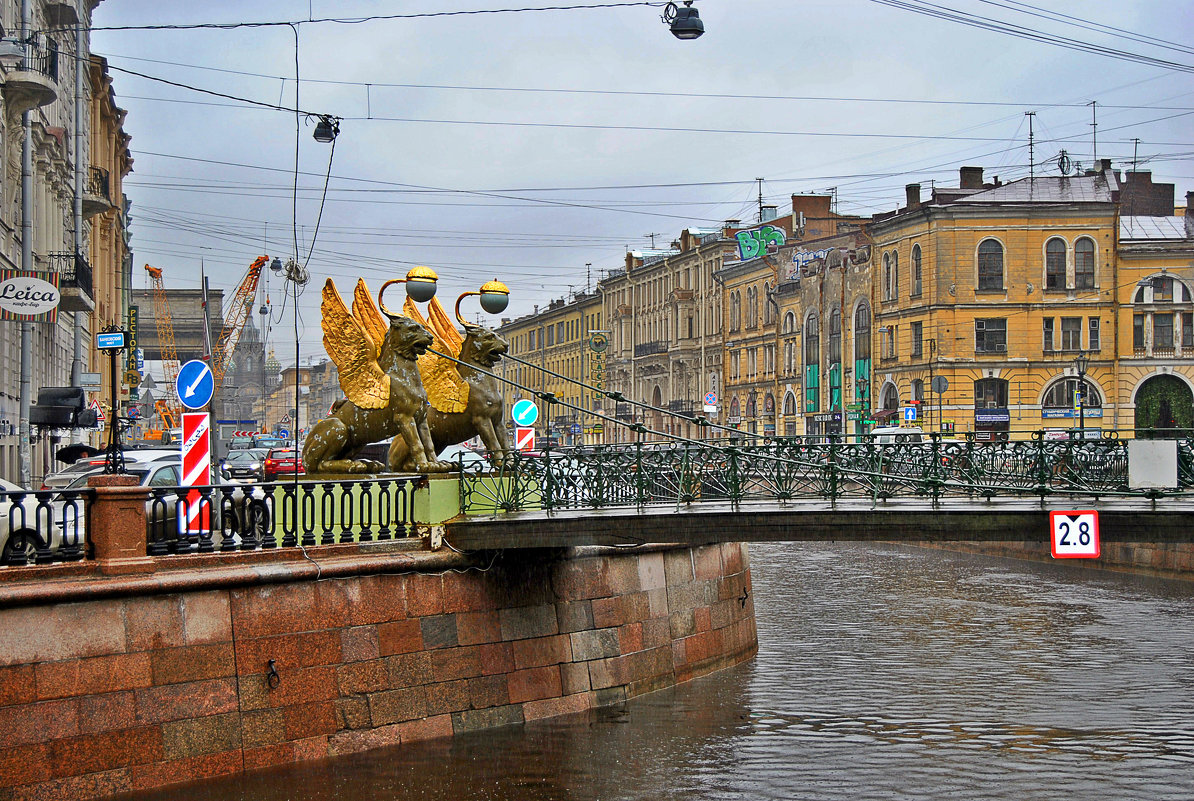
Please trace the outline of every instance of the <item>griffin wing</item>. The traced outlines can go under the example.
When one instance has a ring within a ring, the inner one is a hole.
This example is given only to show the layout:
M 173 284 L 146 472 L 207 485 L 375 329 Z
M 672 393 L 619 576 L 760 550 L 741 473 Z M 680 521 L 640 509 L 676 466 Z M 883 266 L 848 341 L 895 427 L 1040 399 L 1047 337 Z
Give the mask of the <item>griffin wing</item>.
M 387 324 L 374 304 L 371 294 L 363 278 L 358 278 L 354 293 L 352 308 L 353 315 L 360 323 L 370 338 L 376 353 L 380 353 L 388 328 Z
M 455 363 L 438 355 L 428 352 L 419 357 L 418 362 L 421 377 L 431 406 L 442 413 L 460 413 L 467 409 L 469 386 L 460 376 Z M 453 345 L 450 340 L 445 340 L 438 327 L 433 324 L 436 319 L 436 309 L 446 320 L 446 314 L 434 297 L 429 305 L 432 323 L 423 318 L 414 302 L 408 296 L 403 308 L 403 314 L 433 333 L 433 349 L 455 356 L 460 354 L 460 344 Z M 459 336 L 450 324 L 451 333 L 459 342 Z
M 321 307 L 324 348 L 337 367 L 340 385 L 347 398 L 359 407 L 367 409 L 381 409 L 389 404 L 390 379 L 378 365 L 376 348 L 372 343 L 370 335 L 345 305 L 331 278 L 323 286 Z

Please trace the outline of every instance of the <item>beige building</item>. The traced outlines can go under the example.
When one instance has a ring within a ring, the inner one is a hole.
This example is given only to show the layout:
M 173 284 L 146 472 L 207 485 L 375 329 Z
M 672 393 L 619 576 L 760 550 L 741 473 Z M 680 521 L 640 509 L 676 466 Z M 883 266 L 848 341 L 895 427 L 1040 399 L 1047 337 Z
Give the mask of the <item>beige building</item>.
M 34 403 L 40 388 L 69 386 L 88 370 L 88 342 L 94 328 L 89 318 L 95 306 L 94 270 L 89 259 L 92 249 L 90 224 L 75 222 L 75 199 L 88 200 L 91 132 L 88 96 L 108 92 L 107 86 L 92 91 L 88 28 L 96 0 L 60 3 L 31 2 L 32 18 L 26 27 L 18 0 L 0 1 L 0 23 L 14 47 L 0 56 L 0 111 L 5 119 L 0 177 L 0 268 L 8 278 L 17 270 L 32 269 L 38 277 L 60 286 L 61 302 L 52 317 L 25 322 L 6 313 L 0 321 L 0 477 L 35 484 L 40 477 L 62 465 L 54 461 L 53 454 L 67 440 L 68 431 L 37 431 L 21 425 L 23 402 Z M 22 339 L 27 343 L 28 388 L 22 392 Z M 22 31 L 34 32 L 25 58 L 21 56 Z M 84 204 L 81 217 L 100 212 L 100 206 Z M 69 32 L 82 22 L 80 42 Z M 28 194 L 21 189 L 28 171 Z M 28 462 L 20 457 L 28 447 Z M 28 143 L 28 162 L 22 152 Z

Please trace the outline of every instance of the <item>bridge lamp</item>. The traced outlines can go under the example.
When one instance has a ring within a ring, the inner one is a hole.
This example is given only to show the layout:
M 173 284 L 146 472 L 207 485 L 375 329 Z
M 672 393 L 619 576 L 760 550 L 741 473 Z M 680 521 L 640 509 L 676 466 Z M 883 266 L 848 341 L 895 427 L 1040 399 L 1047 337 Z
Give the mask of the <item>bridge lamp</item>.
M 319 115 L 313 137 L 317 141 L 323 143 L 329 143 L 334 142 L 340 131 L 339 126 L 340 118 L 330 115 Z
M 692 8 L 693 0 L 684 0 L 684 8 L 678 7 L 675 2 L 668 2 L 661 18 L 664 23 L 668 24 L 673 35 L 679 40 L 690 40 L 698 38 L 704 33 L 704 25 L 700 19 L 697 9 Z
M 508 305 L 510 291 L 506 285 L 495 278 L 495 279 L 484 284 L 479 291 L 467 292 L 460 295 L 455 305 L 455 314 L 458 321 L 463 325 L 467 326 L 468 324 L 461 315 L 460 308 L 461 303 L 466 297 L 479 296 L 479 301 L 483 310 L 491 314 L 497 314 L 505 310 Z
M 1075 359 L 1075 366 L 1078 376 L 1078 398 L 1080 418 L 1079 423 L 1080 439 L 1085 441 L 1084 426 L 1085 386 L 1085 376 L 1089 363 L 1089 358 L 1085 351 L 1081 351 Z

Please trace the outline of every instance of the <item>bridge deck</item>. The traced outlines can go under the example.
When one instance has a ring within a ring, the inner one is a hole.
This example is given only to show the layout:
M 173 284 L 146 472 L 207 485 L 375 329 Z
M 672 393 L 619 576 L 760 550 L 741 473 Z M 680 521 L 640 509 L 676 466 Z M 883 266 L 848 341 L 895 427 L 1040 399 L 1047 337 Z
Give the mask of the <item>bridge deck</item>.
M 844 540 L 923 541 L 1049 541 L 1049 510 L 1098 510 L 1102 542 L 1194 543 L 1194 500 L 1168 498 L 1156 501 L 1136 498 L 1094 499 L 1049 498 L 1046 504 L 1035 498 L 943 499 L 935 506 L 923 499 L 905 498 L 875 503 L 866 499 L 839 499 L 835 506 L 824 500 L 722 504 L 706 502 L 682 506 L 659 506 L 514 512 L 496 516 L 458 518 L 448 523 L 445 538 L 454 547 L 465 550 L 564 547 L 660 542 L 697 544 L 724 541 L 821 541 Z

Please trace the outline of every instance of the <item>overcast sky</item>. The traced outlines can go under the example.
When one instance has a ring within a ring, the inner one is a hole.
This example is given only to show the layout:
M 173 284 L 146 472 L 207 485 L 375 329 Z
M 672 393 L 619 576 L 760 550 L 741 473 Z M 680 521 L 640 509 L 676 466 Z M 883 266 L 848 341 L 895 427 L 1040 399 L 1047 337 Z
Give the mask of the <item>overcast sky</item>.
M 1176 183 L 1179 201 L 1194 182 L 1194 4 L 1108 0 L 831 0 L 696 0 L 707 34 L 695 41 L 677 41 L 660 20 L 660 4 L 555 10 L 340 22 L 318 20 L 555 5 L 599 5 L 603 0 L 525 1 L 206 0 L 201 3 L 105 0 L 94 14 L 93 52 L 108 57 L 136 163 L 124 187 L 132 202 L 135 287 L 146 286 L 143 263 L 163 268 L 167 288 L 196 288 L 201 260 L 213 285 L 230 295 L 256 255 L 291 256 L 308 259 L 312 280 L 299 302 L 302 357 L 322 356 L 318 290 L 330 275 L 346 295 L 359 275 L 376 287 L 418 264 L 438 271 L 440 300 L 450 309 L 458 295 L 496 277 L 511 287 L 510 317 L 587 287 L 624 263 L 625 250 L 667 246 L 684 228 L 755 216 L 759 190 L 784 213 L 792 193 L 836 191 L 840 211 L 867 215 L 901 205 L 906 183 L 956 185 L 958 165 L 979 165 L 1005 181 L 1028 176 L 1028 111 L 1033 111 L 1038 174 L 1055 174 L 1058 151 L 1087 166 L 1093 157 L 1091 101 L 1096 101 L 1098 156 L 1130 169 L 1134 151 L 1156 180 Z M 1127 54 L 1115 58 L 986 30 L 892 6 L 927 5 Z M 283 363 L 294 361 L 293 308 L 282 309 L 283 286 L 274 278 L 267 287 L 274 312 L 269 342 Z M 298 213 L 293 210 L 297 109 L 343 117 L 336 148 L 313 141 L 314 120 L 298 119 Z M 136 30 L 132 27 L 298 21 L 298 103 L 295 34 L 289 26 Z M 328 157 L 333 156 L 327 198 L 312 251 Z M 263 104 L 258 105 L 171 85 L 163 80 Z M 464 301 L 466 318 L 480 314 L 474 301 Z

